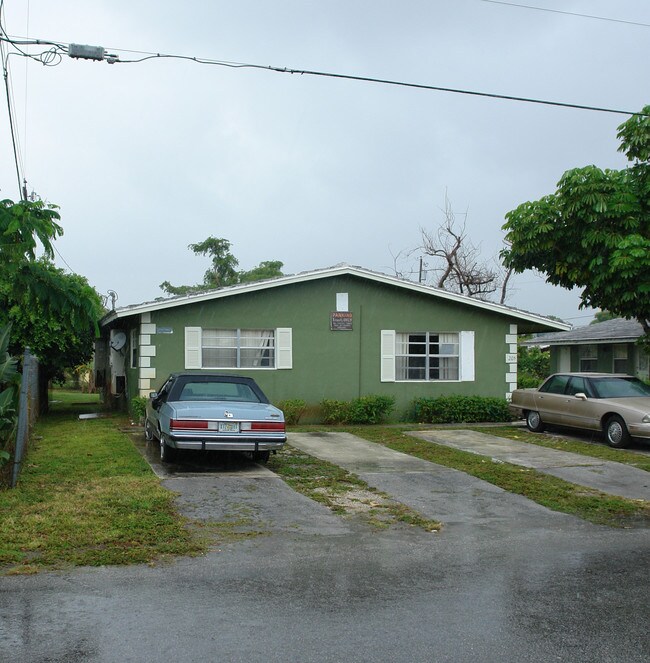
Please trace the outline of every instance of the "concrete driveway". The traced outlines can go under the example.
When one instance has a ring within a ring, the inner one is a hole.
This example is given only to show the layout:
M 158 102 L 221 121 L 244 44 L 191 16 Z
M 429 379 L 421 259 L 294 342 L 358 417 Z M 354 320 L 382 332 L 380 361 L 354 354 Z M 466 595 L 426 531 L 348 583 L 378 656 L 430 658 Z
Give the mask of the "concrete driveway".
M 573 453 L 548 448 L 469 430 L 445 430 L 416 431 L 408 433 L 414 437 L 510 463 L 542 472 L 582 486 L 590 487 L 607 493 L 632 499 L 642 499 L 650 502 L 650 473 L 632 466 Z
M 649 660 L 647 580 L 650 569 L 650 541 L 647 530 L 618 530 L 597 526 L 549 510 L 465 475 L 396 453 L 351 436 L 320 434 L 291 434 L 291 444 L 355 471 L 370 483 L 447 524 L 440 534 L 403 526 L 377 531 L 356 520 L 337 517 L 326 508 L 296 493 L 269 471 L 248 463 L 248 468 L 187 468 L 163 479 L 163 484 L 177 493 L 180 512 L 210 527 L 212 521 L 246 522 L 253 535 L 237 539 L 217 536 L 218 543 L 205 557 L 176 559 L 126 568 L 85 568 L 27 577 L 0 577 L 0 660 L 36 663 L 147 663 L 151 662 L 334 663 L 547 663 L 554 660 L 575 663 L 645 663 Z
M 546 528 L 583 528 L 592 526 L 573 516 L 551 511 L 522 496 L 513 494 L 482 480 L 453 469 L 448 468 L 395 451 L 347 433 L 289 433 L 289 443 L 307 453 L 340 466 L 359 476 L 370 485 L 388 493 L 395 499 L 415 509 L 427 517 L 443 521 L 445 530 L 465 536 L 490 536 L 498 538 L 518 536 L 520 532 L 529 532 Z

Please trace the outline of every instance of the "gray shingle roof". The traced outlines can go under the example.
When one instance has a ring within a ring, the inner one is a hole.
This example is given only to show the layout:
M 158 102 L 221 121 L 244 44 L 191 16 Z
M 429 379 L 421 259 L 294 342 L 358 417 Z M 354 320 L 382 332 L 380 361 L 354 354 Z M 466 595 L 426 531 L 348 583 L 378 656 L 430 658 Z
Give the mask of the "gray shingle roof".
M 577 328 L 567 331 L 542 334 L 524 342 L 524 345 L 559 345 L 612 342 L 629 342 L 634 341 L 644 334 L 641 324 L 635 320 L 628 320 L 621 318 L 618 318 Z

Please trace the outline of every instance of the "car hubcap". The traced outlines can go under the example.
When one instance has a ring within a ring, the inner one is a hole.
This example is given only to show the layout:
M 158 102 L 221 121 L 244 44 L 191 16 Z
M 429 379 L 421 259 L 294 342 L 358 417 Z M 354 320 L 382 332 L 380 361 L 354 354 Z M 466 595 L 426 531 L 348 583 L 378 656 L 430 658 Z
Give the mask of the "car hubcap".
M 619 443 L 622 438 L 622 429 L 621 425 L 617 422 L 613 422 L 609 427 L 609 438 L 611 442 L 615 443 Z
M 536 412 L 534 413 L 530 413 L 529 416 L 529 423 L 532 428 L 536 428 L 539 424 L 539 416 Z

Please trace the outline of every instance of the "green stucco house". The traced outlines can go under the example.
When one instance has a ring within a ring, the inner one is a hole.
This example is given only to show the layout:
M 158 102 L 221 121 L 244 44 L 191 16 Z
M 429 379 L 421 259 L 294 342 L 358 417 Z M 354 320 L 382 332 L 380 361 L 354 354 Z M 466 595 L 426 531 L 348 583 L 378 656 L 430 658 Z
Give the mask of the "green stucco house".
M 96 358 L 97 378 L 108 401 L 126 407 L 132 397 L 156 390 L 171 372 L 188 369 L 230 372 L 253 377 L 275 404 L 284 399 L 303 398 L 315 413 L 317 404 L 326 398 L 345 400 L 369 394 L 386 394 L 396 398 L 396 417 L 404 411 L 414 397 L 453 394 L 507 397 L 516 386 L 517 334 L 568 329 L 568 325 L 540 316 L 357 267 L 341 265 L 335 267 L 120 308 L 109 312 L 101 322 L 102 337 L 97 346 Z

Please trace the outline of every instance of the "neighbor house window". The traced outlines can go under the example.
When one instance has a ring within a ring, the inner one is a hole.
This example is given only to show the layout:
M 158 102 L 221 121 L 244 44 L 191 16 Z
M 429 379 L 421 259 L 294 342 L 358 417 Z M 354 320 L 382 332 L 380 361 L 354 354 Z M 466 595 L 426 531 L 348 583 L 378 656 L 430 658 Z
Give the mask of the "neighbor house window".
M 613 373 L 627 373 L 628 369 L 628 349 L 626 345 L 622 344 L 613 345 Z
M 275 368 L 275 335 L 274 330 L 214 329 L 203 329 L 201 337 L 202 368 Z
M 582 372 L 597 372 L 597 345 L 584 345 L 580 346 L 579 359 L 579 370 Z
M 395 380 L 424 380 L 428 381 L 447 380 L 459 381 L 459 333 L 420 332 L 414 333 L 396 332 L 395 337 Z

